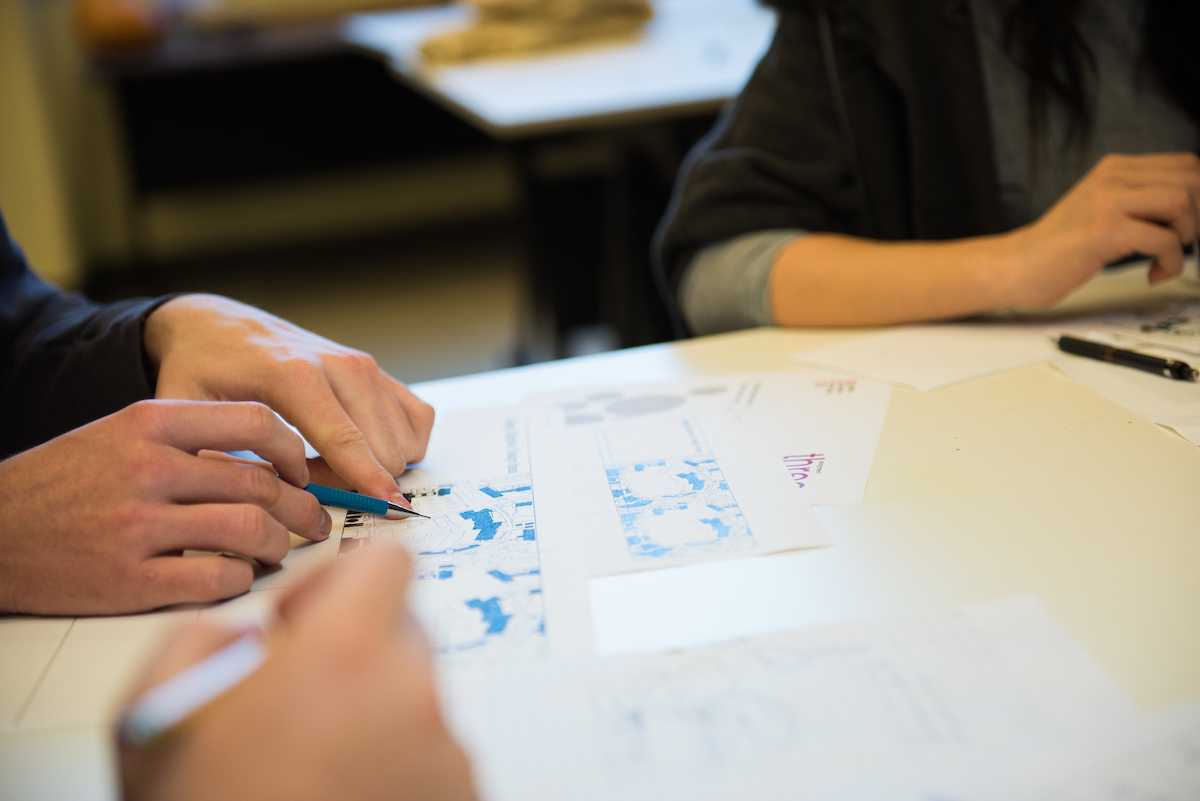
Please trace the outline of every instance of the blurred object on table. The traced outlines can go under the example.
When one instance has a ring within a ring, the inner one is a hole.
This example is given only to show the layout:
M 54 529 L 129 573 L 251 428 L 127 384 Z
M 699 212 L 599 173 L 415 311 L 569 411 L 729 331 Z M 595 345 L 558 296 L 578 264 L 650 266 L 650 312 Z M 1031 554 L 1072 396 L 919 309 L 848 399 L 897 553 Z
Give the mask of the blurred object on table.
M 653 11 L 647 0 L 469 0 L 468 4 L 474 8 L 476 19 L 470 27 L 434 35 L 420 47 L 423 55 L 430 64 L 453 64 L 491 57 L 528 54 L 565 46 L 626 39 L 636 36 L 643 24 L 653 17 Z
M 163 9 L 155 0 L 76 0 L 73 9 L 75 26 L 81 41 L 93 50 L 122 50 L 142 47 L 154 41 L 162 31 L 164 22 Z
M 74 0 L 75 24 L 81 40 L 93 51 L 131 50 L 149 45 L 170 30 L 189 29 L 212 31 L 305 23 L 332 19 L 347 14 L 440 3 L 444 0 Z
M 185 0 L 183 15 L 188 23 L 200 28 L 213 29 L 242 26 L 296 23 L 327 19 L 347 14 L 403 7 L 440 4 L 444 0 Z

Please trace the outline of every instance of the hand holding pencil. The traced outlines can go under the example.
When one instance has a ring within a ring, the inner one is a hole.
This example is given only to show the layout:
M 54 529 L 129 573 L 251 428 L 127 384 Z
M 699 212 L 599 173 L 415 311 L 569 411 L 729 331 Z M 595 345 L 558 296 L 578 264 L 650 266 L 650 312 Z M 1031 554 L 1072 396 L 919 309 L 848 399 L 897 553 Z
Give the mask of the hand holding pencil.
M 406 607 L 410 561 L 403 549 L 380 545 L 318 570 L 280 599 L 276 619 L 267 627 L 265 659 L 242 680 L 138 746 L 119 738 L 125 799 L 251 798 L 326 799 L 475 799 L 467 760 L 446 728 L 437 704 L 429 648 Z M 130 710 L 194 664 L 206 670 L 208 658 L 246 640 L 248 634 L 197 623 L 180 628 L 168 639 L 131 692 Z

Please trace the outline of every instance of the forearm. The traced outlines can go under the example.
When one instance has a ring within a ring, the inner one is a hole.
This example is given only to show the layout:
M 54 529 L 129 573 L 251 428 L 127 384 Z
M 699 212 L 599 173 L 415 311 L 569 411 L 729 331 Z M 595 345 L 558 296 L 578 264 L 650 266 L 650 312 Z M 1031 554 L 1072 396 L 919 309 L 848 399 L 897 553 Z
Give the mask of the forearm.
M 926 320 L 949 319 L 990 311 L 1013 303 L 1008 277 L 1015 252 L 1007 235 L 963 239 L 946 242 L 882 242 L 831 234 L 814 234 L 797 239 L 781 250 L 773 265 L 770 281 L 772 308 L 779 325 L 802 327 L 883 325 Z

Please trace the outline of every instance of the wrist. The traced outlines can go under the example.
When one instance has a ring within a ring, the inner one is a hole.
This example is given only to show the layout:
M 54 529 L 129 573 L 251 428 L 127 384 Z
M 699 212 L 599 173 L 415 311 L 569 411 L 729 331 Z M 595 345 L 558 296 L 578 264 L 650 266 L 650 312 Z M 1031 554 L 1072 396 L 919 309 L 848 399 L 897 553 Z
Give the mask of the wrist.
M 143 328 L 143 349 L 147 360 L 154 369 L 158 370 L 174 343 L 180 326 L 180 320 L 188 313 L 207 304 L 209 296 L 198 294 L 188 294 L 172 298 L 156 308 L 146 319 Z
M 979 295 L 986 311 L 997 311 L 1021 305 L 1021 267 L 1024 261 L 1024 229 L 1016 229 L 1008 233 L 977 238 L 969 260 L 969 269 L 974 276 Z

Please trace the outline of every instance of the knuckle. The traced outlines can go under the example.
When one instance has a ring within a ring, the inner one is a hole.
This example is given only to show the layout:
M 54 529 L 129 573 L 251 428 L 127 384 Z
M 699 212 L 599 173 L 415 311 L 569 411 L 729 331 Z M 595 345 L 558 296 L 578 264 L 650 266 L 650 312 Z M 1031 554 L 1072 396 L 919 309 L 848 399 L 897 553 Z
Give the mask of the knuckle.
M 1123 157 L 1114 153 L 1108 153 L 1101 157 L 1097 162 L 1094 170 L 1098 175 L 1106 176 L 1110 174 L 1121 165 L 1123 161 Z
M 356 351 L 349 351 L 338 354 L 335 358 L 335 362 L 340 370 L 356 375 L 360 375 L 364 376 L 368 374 L 368 370 L 363 358 L 367 355 Z
M 267 530 L 267 539 L 263 544 L 263 549 L 259 560 L 269 564 L 278 564 L 287 556 L 290 546 L 289 534 L 283 526 L 270 526 Z
M 266 513 L 259 507 L 247 504 L 237 506 L 235 526 L 236 530 L 245 541 L 256 543 L 264 541 L 267 536 Z
M 271 409 L 264 404 L 256 402 L 246 402 L 241 405 L 249 426 L 254 434 L 264 438 L 272 434 L 279 423 Z
M 1171 190 L 1170 204 L 1175 214 L 1180 217 L 1184 217 L 1192 212 L 1192 197 L 1190 191 L 1182 187 L 1178 187 Z
M 229 596 L 237 593 L 239 588 L 230 581 L 228 565 L 224 560 L 212 559 L 197 559 L 194 566 L 196 591 L 204 597 L 210 599 L 217 599 Z
M 378 372 L 378 366 L 376 361 L 372 355 L 366 352 L 356 351 L 354 356 L 360 366 L 365 372 L 370 373 Z
M 433 427 L 436 413 L 432 406 L 423 402 L 419 402 L 412 411 L 411 417 L 413 436 L 406 448 L 407 460 L 409 464 L 421 461 L 425 456 L 427 450 L 429 437 Z
M 124 409 L 121 413 L 137 431 L 144 432 L 156 426 L 161 415 L 161 404 L 152 400 L 142 400 L 134 403 Z
M 170 469 L 168 453 L 144 441 L 133 444 L 127 452 L 121 472 L 126 476 L 130 484 L 140 492 L 147 492 L 159 485 Z
M 301 501 L 304 507 L 303 511 L 305 519 L 311 524 L 314 529 L 319 529 L 322 523 L 323 509 L 320 503 L 315 497 L 308 493 L 304 493 Z
M 163 572 L 157 560 L 143 560 L 134 564 L 130 577 L 136 586 L 144 588 L 160 584 L 163 580 Z
M 361 430 L 356 425 L 348 422 L 334 430 L 330 439 L 331 444 L 336 448 L 341 449 L 362 447 L 365 443 L 365 436 Z
M 278 500 L 280 489 L 280 484 L 278 479 L 267 471 L 258 467 L 249 466 L 242 468 L 245 472 L 246 491 L 251 501 L 261 507 L 272 505 Z
M 263 514 L 259 508 L 248 504 L 235 504 L 223 508 L 218 515 L 211 518 L 211 525 L 223 529 L 225 546 L 224 550 L 244 555 L 252 555 L 260 548 L 265 536 L 262 518 Z
M 424 459 L 427 447 L 427 439 L 423 438 L 417 437 L 412 442 L 407 450 L 407 463 L 411 464 L 419 462 Z
M 393 477 L 398 476 L 403 473 L 407 466 L 408 462 L 403 452 L 390 452 L 377 457 L 381 466 Z
M 414 409 L 414 414 L 418 419 L 423 430 L 431 430 L 436 416 L 436 412 L 433 406 L 419 399 Z
M 287 554 L 289 543 L 286 529 L 275 521 L 270 515 L 260 508 L 252 506 L 244 506 L 242 513 L 242 528 L 248 548 L 252 551 L 251 555 L 262 561 L 273 564 L 280 562 Z
M 154 525 L 156 518 L 154 507 L 148 503 L 128 502 L 119 505 L 113 515 L 113 521 L 116 526 L 116 530 L 123 532 L 135 541 L 140 540 L 140 535 L 151 530 Z

